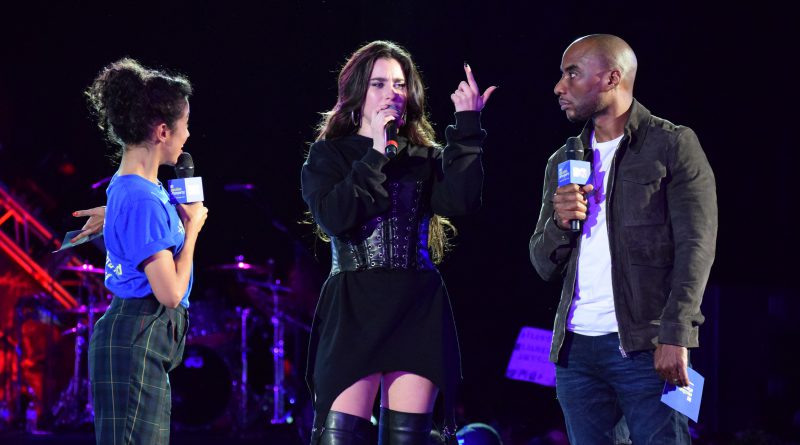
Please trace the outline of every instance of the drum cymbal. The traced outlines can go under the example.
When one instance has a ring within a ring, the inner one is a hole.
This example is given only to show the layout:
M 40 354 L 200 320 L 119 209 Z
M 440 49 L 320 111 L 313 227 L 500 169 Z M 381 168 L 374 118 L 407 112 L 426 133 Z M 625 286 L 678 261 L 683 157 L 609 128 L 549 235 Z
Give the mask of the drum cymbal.
M 246 283 L 250 285 L 255 286 L 261 289 L 266 289 L 272 291 L 287 293 L 293 292 L 294 291 L 290 288 L 282 285 L 280 280 L 272 281 L 265 281 L 247 280 Z
M 257 265 L 250 263 L 242 261 L 226 264 L 222 264 L 211 266 L 207 269 L 214 271 L 234 271 L 241 272 L 264 273 L 268 273 L 269 269 L 265 266 Z
M 87 263 L 88 264 L 83 264 L 79 266 L 61 266 L 59 269 L 72 271 L 82 273 L 86 273 L 103 274 L 105 273 L 104 269 L 96 267 L 92 265 Z

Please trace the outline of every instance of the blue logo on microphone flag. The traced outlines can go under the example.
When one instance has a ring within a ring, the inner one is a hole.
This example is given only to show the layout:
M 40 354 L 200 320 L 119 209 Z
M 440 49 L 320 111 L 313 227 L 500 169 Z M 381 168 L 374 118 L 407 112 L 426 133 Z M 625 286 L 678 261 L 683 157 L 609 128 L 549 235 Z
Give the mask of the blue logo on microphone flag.
M 168 181 L 170 197 L 173 203 L 190 203 L 203 201 L 204 197 L 201 177 L 193 177 L 189 178 L 182 178 L 170 180 Z
M 589 162 L 585 161 L 569 160 L 558 164 L 558 185 L 563 186 L 569 184 L 575 184 L 584 185 L 588 183 L 591 172 L 591 166 Z

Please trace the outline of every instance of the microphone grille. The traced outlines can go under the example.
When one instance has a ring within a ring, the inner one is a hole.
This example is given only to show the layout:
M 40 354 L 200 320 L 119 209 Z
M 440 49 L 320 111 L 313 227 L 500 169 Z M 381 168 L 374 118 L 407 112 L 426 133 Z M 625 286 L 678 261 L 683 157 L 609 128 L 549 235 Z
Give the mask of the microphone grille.
M 175 166 L 175 170 L 177 178 L 189 178 L 194 176 L 194 165 L 192 157 L 188 152 L 182 152 L 179 156 Z
M 565 152 L 567 160 L 584 160 L 584 152 L 583 145 L 579 137 L 571 137 L 567 139 Z

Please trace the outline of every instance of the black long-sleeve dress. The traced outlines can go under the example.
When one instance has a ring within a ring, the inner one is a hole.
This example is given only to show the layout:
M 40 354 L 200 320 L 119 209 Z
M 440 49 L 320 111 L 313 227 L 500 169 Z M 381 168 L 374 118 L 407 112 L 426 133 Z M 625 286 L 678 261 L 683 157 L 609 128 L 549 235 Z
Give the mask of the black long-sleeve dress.
M 302 193 L 316 223 L 332 238 L 333 264 L 331 274 L 323 286 L 314 319 L 309 352 L 307 380 L 314 397 L 315 415 L 314 428 L 318 433 L 335 398 L 360 378 L 378 372 L 406 371 L 428 378 L 443 391 L 446 409 L 452 409 L 455 386 L 460 378 L 460 359 L 456 331 L 449 299 L 441 276 L 430 260 L 428 248 L 428 223 L 433 213 L 443 216 L 457 216 L 472 212 L 480 206 L 483 177 L 481 145 L 486 133 L 480 126 L 480 112 L 456 112 L 456 124 L 446 129 L 447 145 L 443 148 L 415 146 L 401 136 L 397 158 L 390 160 L 372 148 L 372 139 L 358 135 L 314 142 L 302 170 Z

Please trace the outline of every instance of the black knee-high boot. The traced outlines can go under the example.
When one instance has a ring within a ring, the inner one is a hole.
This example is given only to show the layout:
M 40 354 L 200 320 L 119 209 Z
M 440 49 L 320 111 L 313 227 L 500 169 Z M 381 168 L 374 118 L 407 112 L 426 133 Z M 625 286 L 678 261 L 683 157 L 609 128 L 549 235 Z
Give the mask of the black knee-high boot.
M 326 418 L 319 443 L 321 445 L 366 445 L 375 438 L 372 432 L 372 424 L 366 419 L 357 416 L 330 410 Z
M 378 423 L 378 445 L 389 445 L 389 419 L 391 410 L 382 406 L 381 405 Z
M 430 433 L 432 426 L 432 413 L 410 413 L 395 411 L 382 407 L 379 423 L 379 445 L 427 445 L 429 440 Z

